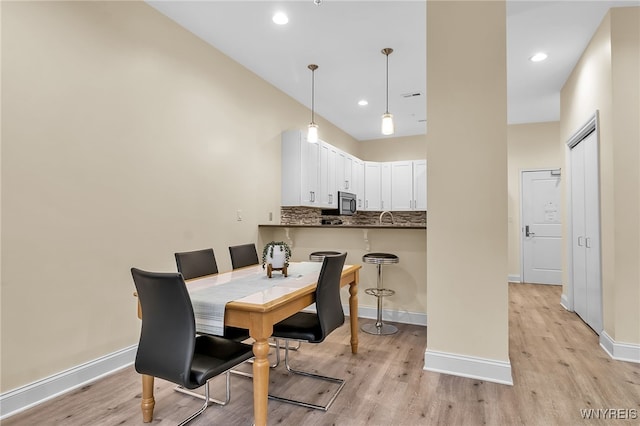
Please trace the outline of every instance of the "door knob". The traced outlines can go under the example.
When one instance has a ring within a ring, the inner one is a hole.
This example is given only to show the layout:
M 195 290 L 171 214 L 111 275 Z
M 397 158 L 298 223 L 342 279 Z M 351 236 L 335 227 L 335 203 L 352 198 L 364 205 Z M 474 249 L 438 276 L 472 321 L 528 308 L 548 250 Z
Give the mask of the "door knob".
M 535 236 L 535 233 L 529 231 L 529 225 L 526 225 L 525 228 L 525 236 L 528 237 Z

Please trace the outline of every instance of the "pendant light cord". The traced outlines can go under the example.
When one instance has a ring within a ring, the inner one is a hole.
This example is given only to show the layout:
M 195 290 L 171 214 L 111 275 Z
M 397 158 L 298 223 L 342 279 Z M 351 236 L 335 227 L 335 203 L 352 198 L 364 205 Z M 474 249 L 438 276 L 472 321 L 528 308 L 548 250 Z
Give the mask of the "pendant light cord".
M 314 123 L 314 100 L 315 94 L 314 96 L 315 90 L 315 69 L 313 69 L 312 72 L 312 118 L 311 122 Z
M 389 74 L 388 69 L 389 59 L 389 55 L 387 52 L 386 57 L 386 112 L 384 113 L 388 114 L 389 112 L 388 104 L 389 92 L 389 80 L 388 76 Z
M 393 48 L 385 48 L 380 52 L 383 53 L 386 57 L 386 110 L 385 114 L 389 114 L 388 102 L 389 96 L 389 55 L 393 52 Z
M 314 113 L 315 97 L 315 71 L 318 67 L 318 65 L 314 64 L 309 64 L 308 67 L 312 72 L 312 109 L 311 107 L 312 113 L 312 117 L 311 124 L 315 124 L 314 117 L 315 117 Z

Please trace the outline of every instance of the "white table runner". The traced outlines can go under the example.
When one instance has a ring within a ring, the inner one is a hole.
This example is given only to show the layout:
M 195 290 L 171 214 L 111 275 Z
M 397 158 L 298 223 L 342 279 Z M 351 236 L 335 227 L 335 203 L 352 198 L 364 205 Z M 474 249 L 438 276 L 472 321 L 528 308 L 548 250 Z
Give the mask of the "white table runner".
M 187 285 L 193 306 L 196 323 L 196 329 L 198 333 L 211 334 L 222 336 L 224 332 L 224 316 L 226 304 L 231 301 L 241 299 L 260 292 L 267 292 L 274 287 L 289 287 L 299 278 L 311 274 L 319 275 L 322 263 L 318 262 L 301 262 L 289 264 L 287 278 L 276 271 L 271 279 L 267 277 L 266 270 L 262 269 L 247 272 L 238 270 L 237 272 L 190 281 Z M 237 274 L 237 278 L 232 275 Z

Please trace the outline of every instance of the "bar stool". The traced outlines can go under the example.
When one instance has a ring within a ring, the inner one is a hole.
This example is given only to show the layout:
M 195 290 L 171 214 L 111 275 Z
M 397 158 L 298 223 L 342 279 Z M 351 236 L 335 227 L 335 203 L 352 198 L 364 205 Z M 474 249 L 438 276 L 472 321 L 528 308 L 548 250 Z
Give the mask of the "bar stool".
M 395 264 L 399 262 L 398 256 L 390 253 L 369 253 L 364 255 L 362 259 L 364 263 L 377 264 L 377 288 L 367 288 L 364 293 L 377 297 L 377 322 L 366 324 L 361 327 L 362 331 L 370 334 L 383 335 L 393 334 L 398 331 L 397 327 L 387 324 L 383 324 L 382 319 L 382 297 L 391 296 L 395 294 L 394 290 L 383 288 L 382 283 L 382 275 L 381 266 L 387 264 Z
M 332 256 L 341 254 L 340 252 L 334 251 L 318 251 L 310 253 L 309 258 L 310 261 L 321 262 L 323 262 L 325 256 Z

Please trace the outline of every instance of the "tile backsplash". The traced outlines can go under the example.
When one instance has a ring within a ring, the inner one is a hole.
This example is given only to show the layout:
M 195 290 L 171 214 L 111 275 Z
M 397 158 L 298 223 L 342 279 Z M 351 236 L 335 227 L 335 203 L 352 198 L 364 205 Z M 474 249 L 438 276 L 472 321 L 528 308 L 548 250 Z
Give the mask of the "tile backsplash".
M 351 216 L 337 216 L 321 215 L 321 209 L 308 207 L 281 207 L 281 224 L 291 224 L 320 225 L 322 219 L 337 219 L 342 220 L 343 224 L 354 225 L 378 225 L 381 212 L 367 211 L 359 211 L 355 214 Z M 395 224 L 399 226 L 425 226 L 427 213 L 424 211 L 397 211 L 392 212 Z M 390 219 L 389 215 L 385 215 L 383 219 L 383 223 L 389 223 Z

